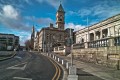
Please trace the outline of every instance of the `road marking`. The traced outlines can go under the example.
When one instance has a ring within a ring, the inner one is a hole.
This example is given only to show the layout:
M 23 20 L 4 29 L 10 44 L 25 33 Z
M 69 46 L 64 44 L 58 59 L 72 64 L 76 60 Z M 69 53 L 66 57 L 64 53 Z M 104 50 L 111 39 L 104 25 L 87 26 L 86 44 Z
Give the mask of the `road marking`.
M 48 58 L 50 61 L 54 66 L 56 70 L 56 72 L 52 79 L 52 80 L 59 80 L 61 72 L 60 67 L 55 63 L 57 62 L 53 62 L 48 56 Z M 57 79 L 55 79 L 55 78 L 56 78 Z
M 55 80 L 56 75 L 57 77 L 58 70 L 57 66 L 55 64 L 52 60 L 50 60 L 54 66 L 56 70 L 56 72 L 53 78 L 51 79 L 54 80 Z
M 58 68 L 59 71 L 58 76 L 56 80 L 59 80 L 61 72 L 60 68 L 57 64 Z
M 13 57 L 21 60 L 23 58 L 21 57 L 17 56 Z
M 24 70 L 26 68 L 27 64 L 27 62 L 23 62 L 25 63 L 18 64 L 7 68 L 8 69 L 17 69 Z M 18 67 L 21 65 L 24 65 L 22 67 Z
M 22 80 L 33 80 L 31 78 L 27 78 L 17 77 L 13 77 L 13 79 L 17 80 L 15 79 Z

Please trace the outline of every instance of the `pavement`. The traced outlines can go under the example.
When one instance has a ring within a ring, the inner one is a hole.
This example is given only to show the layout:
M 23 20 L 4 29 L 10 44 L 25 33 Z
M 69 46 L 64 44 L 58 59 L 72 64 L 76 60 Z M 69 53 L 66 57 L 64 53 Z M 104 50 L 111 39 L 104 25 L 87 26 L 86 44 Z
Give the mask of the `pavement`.
M 76 66 L 77 70 L 77 74 L 79 79 L 77 80 L 120 80 L 120 70 L 115 70 L 117 69 L 107 67 L 105 66 L 92 63 L 82 61 L 79 59 L 73 59 L 73 64 Z M 70 63 L 71 59 L 70 57 L 64 56 L 58 54 L 52 53 L 53 54 L 62 59 L 65 60 L 65 61 Z
M 0 61 L 2 61 L 12 58 L 16 55 L 16 52 L 12 51 L 0 51 Z

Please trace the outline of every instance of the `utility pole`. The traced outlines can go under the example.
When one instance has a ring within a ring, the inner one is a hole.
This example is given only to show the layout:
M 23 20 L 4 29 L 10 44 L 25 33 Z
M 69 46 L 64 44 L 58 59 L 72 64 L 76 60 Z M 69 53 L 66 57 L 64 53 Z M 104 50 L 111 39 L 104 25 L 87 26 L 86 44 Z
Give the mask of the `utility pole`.
M 88 33 L 88 43 L 89 41 L 89 29 L 88 22 L 88 18 L 87 16 L 87 21 Z

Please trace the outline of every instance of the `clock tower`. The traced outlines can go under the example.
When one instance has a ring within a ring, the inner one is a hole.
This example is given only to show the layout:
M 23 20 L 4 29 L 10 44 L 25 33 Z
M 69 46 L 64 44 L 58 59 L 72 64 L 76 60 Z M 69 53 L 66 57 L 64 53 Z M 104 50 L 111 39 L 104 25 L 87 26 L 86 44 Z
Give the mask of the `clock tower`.
M 65 17 L 65 12 L 61 4 L 60 5 L 56 14 L 56 25 L 59 30 L 64 30 L 64 29 L 65 19 L 64 21 Z

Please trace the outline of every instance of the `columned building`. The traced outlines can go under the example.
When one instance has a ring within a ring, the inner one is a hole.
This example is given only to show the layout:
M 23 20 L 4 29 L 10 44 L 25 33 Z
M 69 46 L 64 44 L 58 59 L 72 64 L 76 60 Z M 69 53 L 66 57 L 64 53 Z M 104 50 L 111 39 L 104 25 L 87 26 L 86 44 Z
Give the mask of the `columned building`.
M 92 62 L 99 64 L 100 62 L 100 64 L 116 68 L 117 66 L 117 69 L 120 69 L 120 61 L 119 63 L 120 57 L 120 14 L 116 15 L 100 22 L 95 24 L 82 29 L 78 31 L 77 30 L 75 34 L 76 38 L 76 42 L 77 43 L 73 44 L 72 54 L 73 53 L 74 58 L 76 58 L 76 57 L 87 61 Z
M 76 43 L 78 43 L 91 42 L 96 40 L 100 41 L 98 40 L 114 37 L 118 37 L 120 34 L 120 14 L 119 14 L 117 15 L 116 15 L 105 20 L 95 24 L 87 27 L 78 31 L 77 31 L 75 35 L 76 35 Z M 108 43 L 108 39 L 107 41 L 98 42 L 95 44 L 93 44 L 91 43 L 85 46 L 86 48 L 90 47 L 94 47 L 94 45 L 100 46 L 102 44 L 107 44 Z M 116 44 L 119 43 L 117 39 L 117 41 L 118 42 L 114 41 L 115 43 L 111 43 L 110 42 L 111 46 L 115 44 L 116 43 Z

